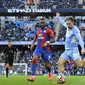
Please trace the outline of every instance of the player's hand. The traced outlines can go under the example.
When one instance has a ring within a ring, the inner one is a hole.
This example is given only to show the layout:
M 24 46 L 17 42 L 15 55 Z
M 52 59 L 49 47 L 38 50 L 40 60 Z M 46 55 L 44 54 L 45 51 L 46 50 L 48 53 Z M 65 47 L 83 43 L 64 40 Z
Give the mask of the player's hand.
M 43 46 L 45 47 L 50 43 L 48 42 L 49 41 L 45 42 Z
M 18 60 L 18 56 L 16 56 L 16 60 Z
M 59 17 L 60 15 L 61 14 L 57 12 L 56 15 L 56 17 Z
M 34 48 L 34 44 L 32 44 L 30 49 L 32 50 Z
M 81 54 L 85 54 L 85 50 L 81 50 Z
M 19 62 L 18 61 L 18 56 L 16 56 L 14 60 L 15 63 Z
M 18 56 L 16 56 L 16 60 L 14 61 L 18 62 Z

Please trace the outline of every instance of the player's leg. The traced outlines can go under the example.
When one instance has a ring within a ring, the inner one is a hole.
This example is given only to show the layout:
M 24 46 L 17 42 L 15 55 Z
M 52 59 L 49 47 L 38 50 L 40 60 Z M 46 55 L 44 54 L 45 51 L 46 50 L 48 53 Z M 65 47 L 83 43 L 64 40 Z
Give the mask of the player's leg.
M 63 75 L 64 75 L 64 70 L 65 72 L 64 64 L 67 63 L 65 62 L 70 60 L 69 57 L 68 53 L 69 55 L 68 51 L 64 51 L 66 52 L 62 53 L 58 61 L 58 76 Z
M 46 68 L 49 73 L 51 73 L 51 64 L 48 62 L 44 62 Z
M 31 67 L 32 72 L 32 76 L 26 79 L 29 81 L 34 82 L 34 77 L 37 65 L 37 62 L 39 58 L 38 56 L 34 56 L 32 60 L 32 69 Z
M 69 51 L 64 51 L 66 52 L 62 53 L 58 61 L 58 69 L 57 82 L 54 83 L 60 84 L 61 82 L 59 80 L 60 76 L 62 78 L 65 78 L 65 71 L 64 64 L 67 63 L 65 62 L 70 60 L 69 55 L 70 55 Z
M 47 62 L 43 62 L 45 63 L 45 66 L 48 72 L 48 79 L 49 81 L 52 80 L 52 76 L 51 69 L 51 63 Z
M 82 59 L 79 59 L 75 60 L 76 65 L 79 67 L 83 67 L 84 65 L 82 61 Z
M 58 61 L 58 75 L 60 75 L 64 73 L 65 69 L 64 70 L 64 65 L 66 62 L 66 60 L 64 58 L 60 57 Z
M 43 51 L 42 49 L 42 57 L 44 61 L 46 69 L 47 69 L 48 73 L 48 79 L 49 81 L 52 80 L 51 66 L 52 65 L 50 60 L 52 55 L 50 51 L 45 50 Z
M 8 57 L 5 57 L 5 62 L 6 74 L 7 79 L 8 77 L 8 71 L 9 66 L 8 62 L 9 64 Z
M 6 76 L 8 79 L 8 76 L 9 64 L 7 63 L 5 64 L 6 72 Z
M 7 59 L 5 66 L 6 68 L 6 77 L 8 77 L 8 74 L 9 70 L 13 69 L 13 59 Z
M 85 65 L 85 57 L 82 61 L 83 65 L 84 67 Z
M 36 75 L 35 74 L 36 69 L 37 65 L 37 62 L 39 58 L 38 56 L 34 56 L 32 60 L 32 76 Z
M 9 62 L 9 68 L 7 69 L 12 70 L 13 70 L 13 74 L 14 73 L 13 64 L 13 59 L 10 59 Z
M 77 50 L 73 50 L 73 53 L 72 58 L 75 62 L 78 67 L 83 67 L 85 62 L 85 59 L 82 60 L 79 53 L 78 48 Z
M 31 67 L 32 72 L 32 76 L 26 79 L 29 81 L 34 82 L 34 77 L 37 65 L 37 60 L 38 62 L 39 57 L 41 54 L 39 50 L 37 49 L 36 49 L 33 54 L 34 56 L 32 60 L 32 69 Z

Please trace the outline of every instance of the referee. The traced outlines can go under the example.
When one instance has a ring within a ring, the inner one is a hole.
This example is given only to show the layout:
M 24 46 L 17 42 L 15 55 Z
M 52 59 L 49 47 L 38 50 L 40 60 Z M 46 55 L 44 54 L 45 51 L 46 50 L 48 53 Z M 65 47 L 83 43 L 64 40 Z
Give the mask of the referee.
M 11 70 L 13 67 L 14 56 L 16 56 L 16 60 L 18 57 L 17 58 L 18 54 L 18 49 L 16 47 L 12 46 L 12 41 L 8 41 L 8 45 L 3 51 L 3 52 L 5 55 L 5 61 L 6 73 L 6 77 L 8 77 L 8 70 Z

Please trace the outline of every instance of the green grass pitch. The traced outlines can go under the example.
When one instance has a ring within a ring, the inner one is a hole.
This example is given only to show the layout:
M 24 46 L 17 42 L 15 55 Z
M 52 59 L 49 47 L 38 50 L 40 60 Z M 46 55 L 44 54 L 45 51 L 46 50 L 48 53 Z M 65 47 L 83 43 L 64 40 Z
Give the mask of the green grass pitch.
M 0 76 L 0 85 L 61 85 L 59 84 L 54 84 L 53 82 L 57 81 L 56 80 L 56 76 L 53 76 L 53 80 L 52 81 L 48 81 L 47 76 L 36 76 L 35 78 L 35 82 L 29 82 L 25 79 L 27 79 L 27 76 L 9 76 L 9 78 L 7 78 L 4 76 Z M 68 79 L 67 80 L 65 84 L 62 85 L 85 85 L 85 76 L 70 76 L 66 78 Z

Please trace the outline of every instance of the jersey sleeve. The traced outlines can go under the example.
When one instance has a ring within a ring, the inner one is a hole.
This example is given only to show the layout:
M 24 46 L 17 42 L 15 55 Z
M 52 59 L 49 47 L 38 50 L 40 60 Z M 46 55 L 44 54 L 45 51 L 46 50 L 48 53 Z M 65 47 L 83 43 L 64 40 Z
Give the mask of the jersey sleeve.
M 68 28 L 67 24 L 66 23 L 62 18 L 58 16 L 57 18 L 60 23 L 65 27 Z
M 80 46 L 81 46 L 82 50 L 84 50 L 84 43 L 81 36 L 80 32 L 77 28 L 76 30 L 74 30 L 75 35 L 78 41 Z
M 7 48 L 4 48 L 3 53 L 6 53 L 7 52 Z
M 18 52 L 18 49 L 16 47 L 16 52 Z
M 34 34 L 36 35 L 33 37 L 37 37 L 37 34 L 38 30 L 35 30 Z
M 35 36 L 37 34 L 37 30 L 35 30 L 34 32 Z
M 15 46 L 14 48 L 14 51 L 17 52 L 18 52 L 18 50 Z
M 49 28 L 48 29 L 48 33 L 51 38 L 54 38 L 54 34 L 52 30 Z

